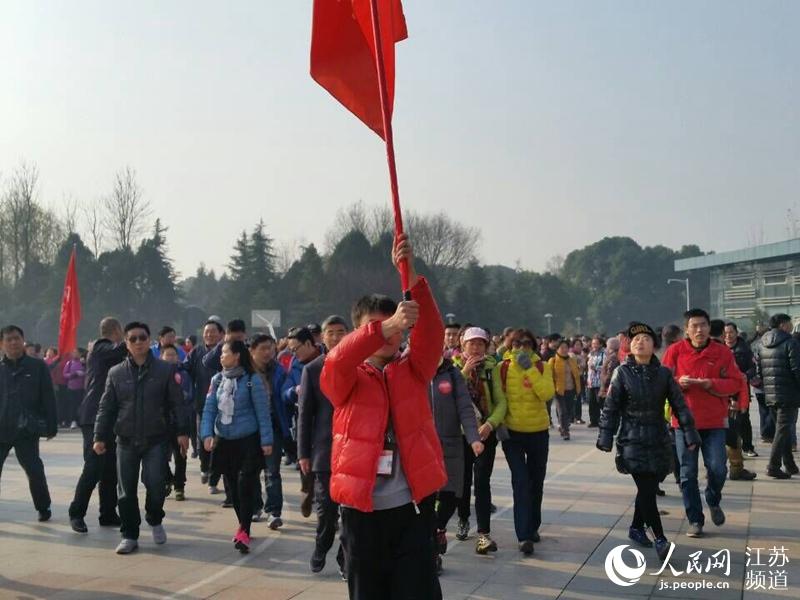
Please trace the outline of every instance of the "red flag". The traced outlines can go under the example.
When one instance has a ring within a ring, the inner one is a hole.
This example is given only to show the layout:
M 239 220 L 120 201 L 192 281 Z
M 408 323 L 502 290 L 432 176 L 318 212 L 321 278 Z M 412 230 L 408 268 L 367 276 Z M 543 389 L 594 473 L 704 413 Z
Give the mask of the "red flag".
M 73 247 L 66 275 L 61 305 L 58 344 L 59 355 L 63 357 L 68 353 L 77 349 L 77 330 L 81 317 L 81 310 L 76 267 L 76 253 Z
M 386 139 L 384 128 L 370 0 L 314 0 L 311 53 L 311 76 L 340 102 L 382 138 Z M 382 55 L 388 95 L 388 116 L 390 120 L 394 97 L 395 59 L 394 44 L 408 37 L 406 25 L 400 0 L 377 0 Z

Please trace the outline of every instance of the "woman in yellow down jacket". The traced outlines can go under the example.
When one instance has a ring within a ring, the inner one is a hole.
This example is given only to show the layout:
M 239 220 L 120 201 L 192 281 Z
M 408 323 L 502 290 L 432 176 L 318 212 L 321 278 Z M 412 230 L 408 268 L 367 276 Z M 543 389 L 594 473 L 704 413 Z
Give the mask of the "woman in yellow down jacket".
M 535 336 L 528 329 L 518 329 L 499 369 L 507 401 L 507 411 L 504 423 L 508 431 L 507 439 L 502 442 L 504 453 L 512 475 L 514 524 L 520 551 L 528 557 L 534 553 L 534 543 L 539 541 L 538 530 L 541 524 L 541 508 L 549 447 L 549 417 L 545 403 L 554 395 L 554 384 L 551 369 L 535 352 Z
M 555 354 L 548 362 L 551 368 L 555 386 L 555 397 L 557 404 L 557 412 L 559 420 L 559 431 L 563 440 L 570 440 L 570 425 L 573 419 L 576 398 L 581 392 L 581 385 L 580 368 L 575 358 L 569 354 L 570 348 L 568 340 L 562 339 L 559 343 Z

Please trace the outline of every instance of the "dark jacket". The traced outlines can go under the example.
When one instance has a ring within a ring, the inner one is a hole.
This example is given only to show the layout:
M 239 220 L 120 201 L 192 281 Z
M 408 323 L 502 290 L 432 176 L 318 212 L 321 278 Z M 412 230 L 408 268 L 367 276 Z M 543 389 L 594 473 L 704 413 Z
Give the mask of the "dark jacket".
M 733 351 L 735 360 L 738 368 L 747 378 L 748 382 L 755 377 L 756 373 L 754 356 L 749 344 L 741 337 L 738 337 L 735 346 L 731 350 Z
M 202 363 L 204 367 L 212 372 L 212 376 L 221 371 L 222 370 L 221 361 L 221 356 L 222 348 L 224 344 L 224 340 L 222 340 L 213 348 L 207 350 L 202 357 Z
M 757 350 L 756 361 L 757 376 L 762 379 L 766 403 L 770 406 L 779 406 L 791 408 L 800 406 L 800 343 L 788 333 L 778 329 L 772 329 L 762 336 L 760 344 Z
M 624 363 L 617 368 L 613 375 L 600 419 L 597 446 L 600 450 L 611 451 L 614 437 L 617 433 L 618 457 L 618 468 L 623 472 L 634 474 L 652 473 L 663 479 L 672 469 L 672 449 L 668 425 L 664 415 L 664 404 L 666 399 L 685 434 L 688 445 L 700 443 L 700 437 L 694 425 L 694 419 L 685 402 L 680 388 L 669 369 L 662 366 L 654 355 L 649 365 L 638 365 L 630 354 Z
M 320 390 L 320 378 L 325 358 L 323 354 L 308 363 L 303 370 L 300 381 L 300 392 L 298 398 L 298 456 L 302 459 L 311 459 L 313 472 L 331 472 L 331 453 L 333 408 L 330 402 Z
M 87 357 L 86 392 L 83 400 L 79 407 L 78 422 L 80 426 L 91 425 L 95 423 L 99 402 L 105 388 L 107 376 L 110 369 L 124 360 L 128 353 L 124 341 L 116 344 L 109 339 L 101 338 L 96 341 Z
M 21 437 L 33 436 L 38 437 L 55 437 L 57 429 L 56 405 L 54 391 L 49 369 L 43 360 L 24 355 L 15 362 L 6 356 L 0 360 L 0 443 L 10 443 Z
M 143 446 L 167 439 L 173 433 L 188 435 L 189 423 L 181 407 L 183 403 L 179 377 L 173 365 L 154 359 L 149 352 L 146 361 L 140 368 L 130 357 L 109 371 L 105 390 L 100 401 L 94 432 L 95 441 L 110 442 L 113 431 L 119 443 Z
M 606 397 L 614 371 L 620 364 L 618 356 L 618 351 L 606 349 L 603 363 L 601 369 L 599 396 L 602 398 Z
M 217 347 L 209 348 L 202 344 L 199 344 L 190 351 L 183 363 L 184 368 L 191 378 L 193 389 L 194 410 L 198 415 L 202 414 L 206 399 L 209 389 L 211 380 L 218 370 L 211 366 L 206 366 L 204 359 L 208 355 Z
M 464 485 L 464 449 L 463 437 L 470 444 L 480 440 L 477 427 L 477 415 L 465 380 L 461 372 L 449 359 L 444 359 L 430 385 L 432 411 L 443 452 L 448 480 L 442 491 L 454 492 L 458 498 L 462 496 Z

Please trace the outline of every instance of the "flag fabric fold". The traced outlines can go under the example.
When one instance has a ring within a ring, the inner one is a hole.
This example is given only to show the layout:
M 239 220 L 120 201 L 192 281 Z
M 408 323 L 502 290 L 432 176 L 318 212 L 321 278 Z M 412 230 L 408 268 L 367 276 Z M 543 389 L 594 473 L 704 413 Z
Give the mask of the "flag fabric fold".
M 385 140 L 375 46 L 371 13 L 371 0 L 314 0 L 310 69 L 312 78 L 316 81 L 365 124 Z M 401 0 L 376 0 L 380 26 L 380 37 L 388 97 L 389 120 L 393 109 L 395 70 L 395 44 L 408 36 Z
M 68 353 L 77 349 L 77 331 L 81 316 L 81 308 L 76 267 L 76 252 L 74 247 L 69 262 L 62 296 L 59 326 L 58 347 L 59 355 L 63 357 Z

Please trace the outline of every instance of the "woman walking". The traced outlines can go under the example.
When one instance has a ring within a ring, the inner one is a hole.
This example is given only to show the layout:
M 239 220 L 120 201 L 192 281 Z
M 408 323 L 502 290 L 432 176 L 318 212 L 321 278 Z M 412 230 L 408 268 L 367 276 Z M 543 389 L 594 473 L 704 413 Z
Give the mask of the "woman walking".
M 263 465 L 263 457 L 272 453 L 273 434 L 266 392 L 261 379 L 254 371 L 246 345 L 240 340 L 225 342 L 219 359 L 223 370 L 213 377 L 205 403 L 201 425 L 201 435 L 206 451 L 212 452 L 212 467 L 215 472 L 226 477 L 231 485 L 231 497 L 239 525 L 233 540 L 235 546 L 241 553 L 248 553 L 250 544 L 250 528 L 254 511 L 254 492 L 258 482 L 258 474 Z
M 555 355 L 548 362 L 552 371 L 555 387 L 555 398 L 557 402 L 557 412 L 559 420 L 559 431 L 563 441 L 570 440 L 570 426 L 572 422 L 576 399 L 581 393 L 581 381 L 580 368 L 575 358 L 570 355 L 570 346 L 568 340 L 562 339 L 558 344 Z
M 654 534 L 656 551 L 663 562 L 670 546 L 663 530 L 656 499 L 659 482 L 672 470 L 672 451 L 668 426 L 664 418 L 664 402 L 666 398 L 678 421 L 691 450 L 701 441 L 695 428 L 693 416 L 687 407 L 680 389 L 668 368 L 662 366 L 654 354 L 656 335 L 649 325 L 634 322 L 629 325 L 630 353 L 613 374 L 600 420 L 597 448 L 607 452 L 611 451 L 615 434 L 619 428 L 617 439 L 617 468 L 621 473 L 631 474 L 637 487 L 634 516 L 629 531 L 629 538 L 645 547 L 652 547 L 653 543 L 646 534 L 645 527 L 649 526 Z

